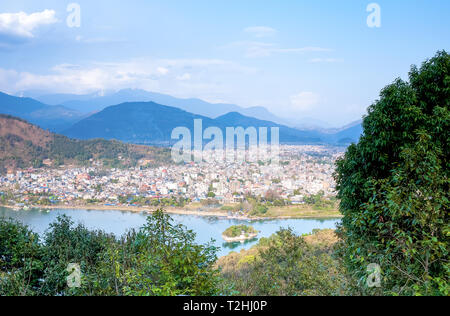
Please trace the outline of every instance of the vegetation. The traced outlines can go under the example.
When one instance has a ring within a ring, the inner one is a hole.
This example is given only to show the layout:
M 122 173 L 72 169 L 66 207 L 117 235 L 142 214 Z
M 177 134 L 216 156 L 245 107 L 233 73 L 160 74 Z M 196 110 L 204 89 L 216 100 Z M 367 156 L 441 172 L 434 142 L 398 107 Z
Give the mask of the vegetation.
M 221 206 L 220 205 L 220 204 L 217 200 L 212 198 L 208 198 L 200 201 L 200 205 L 203 207 L 213 208 Z
M 243 235 L 247 237 L 258 233 L 259 232 L 252 227 L 253 226 L 241 225 L 236 225 L 230 227 L 222 233 L 225 237 L 234 238 L 239 237 Z
M 99 231 L 90 231 L 82 225 L 75 226 L 69 218 L 63 216 L 51 225 L 41 243 L 38 236 L 20 223 L 2 220 L 0 222 L 0 295 L 47 295 L 51 296 L 92 295 L 150 295 L 154 296 L 167 295 L 217 295 L 218 272 L 213 266 L 217 249 L 210 244 L 199 245 L 194 242 L 195 234 L 182 226 L 173 224 L 169 216 L 159 210 L 148 219 L 146 225 L 138 231 L 132 230 L 121 238 Z M 82 276 L 80 288 L 68 288 L 67 279 L 69 273 L 66 269 L 70 263 L 76 263 L 80 265 Z
M 309 205 L 291 205 L 293 206 L 270 207 L 266 213 L 257 215 L 258 218 L 281 218 L 285 217 L 290 218 L 338 218 L 342 216 L 337 207 L 330 209 L 325 209 L 321 210 Z
M 179 196 L 180 197 L 172 196 L 169 198 L 151 198 L 142 196 L 129 195 L 125 196 L 119 196 L 118 199 L 119 203 L 126 205 L 142 206 L 163 207 L 184 207 L 189 201 L 189 199 Z
M 314 195 L 312 195 L 304 197 L 303 202 L 308 205 L 310 205 L 316 210 L 334 210 L 338 208 L 337 205 L 338 204 L 336 199 L 332 198 L 328 199 L 324 198 L 324 193 L 325 192 L 321 191 L 320 192 Z
M 59 135 L 50 133 L 30 124 L 23 120 L 8 116 L 2 115 L 0 118 L 0 125 L 4 124 L 6 128 L 0 134 L 0 171 L 4 171 L 8 168 L 25 168 L 29 167 L 40 168 L 44 166 L 43 160 L 49 159 L 54 167 L 57 167 L 64 164 L 91 165 L 92 160 L 97 160 L 102 162 L 104 167 L 109 168 L 122 168 L 135 167 L 140 159 L 146 159 L 154 166 L 162 163 L 166 163 L 170 161 L 170 150 L 163 148 L 157 148 L 127 144 L 120 142 L 100 139 L 88 140 L 75 140 Z
M 323 217 L 340 217 L 341 215 L 338 209 L 338 201 L 334 198 L 329 199 L 325 198 L 323 192 L 320 192 L 316 195 L 304 198 L 304 203 L 300 205 L 292 205 L 289 200 L 284 200 L 276 196 L 272 200 L 267 196 L 263 198 L 248 195 L 243 202 L 236 204 L 233 206 L 225 206 L 220 209 L 224 210 L 237 212 L 241 212 L 253 218 L 269 218 L 286 217 L 309 218 L 314 217 L 318 218 Z
M 349 281 L 345 278 L 344 273 L 337 260 L 332 257 L 333 247 L 337 239 L 333 231 L 328 230 L 315 232 L 312 236 L 297 236 L 290 230 L 282 230 L 269 238 L 262 238 L 258 245 L 249 250 L 231 254 L 225 257 L 220 258 L 217 265 L 221 270 L 223 281 L 220 285 L 226 294 L 233 295 L 278 296 L 335 295 L 344 295 Z
M 199 245 L 194 242 L 195 234 L 180 225 L 174 225 L 170 217 L 160 210 L 148 219 L 146 225 L 138 230 L 132 230 L 120 238 L 100 231 L 90 231 L 82 225 L 77 226 L 66 216 L 59 217 L 50 227 L 42 240 L 26 226 L 14 221 L 0 219 L 0 296 L 22 295 L 35 296 L 120 296 L 229 295 L 342 295 L 349 284 L 337 262 L 330 254 L 337 239 L 332 230 L 316 231 L 313 235 L 297 236 L 289 230 L 282 230 L 270 238 L 262 238 L 258 245 L 248 251 L 233 253 L 216 261 L 217 248 L 210 244 Z M 69 288 L 67 283 L 70 272 L 66 269 L 71 262 L 79 264 L 81 272 L 81 288 Z M 239 232 L 246 229 L 240 226 Z
M 450 95 L 450 55 L 442 51 L 418 68 L 413 66 L 409 74 L 409 82 L 398 80 L 382 90 L 380 100 L 371 106 L 363 124 L 364 134 L 358 143 L 349 147 L 344 158 L 338 162 L 336 176 L 338 186 L 341 212 L 345 215 L 339 233 L 342 239 L 340 250 L 344 265 L 358 282 L 357 287 L 367 294 L 394 295 L 448 295 L 450 266 L 448 259 L 450 229 L 449 224 L 449 189 Z M 371 262 L 381 266 L 382 278 L 382 288 L 370 288 L 366 287 L 367 267 Z

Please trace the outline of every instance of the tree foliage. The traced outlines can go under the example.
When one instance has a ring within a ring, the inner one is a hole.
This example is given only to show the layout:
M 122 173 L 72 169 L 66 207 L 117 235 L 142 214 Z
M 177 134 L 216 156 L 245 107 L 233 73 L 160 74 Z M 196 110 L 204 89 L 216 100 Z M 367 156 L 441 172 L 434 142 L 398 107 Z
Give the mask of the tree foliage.
M 71 139 L 61 135 L 53 134 L 49 134 L 36 126 L 32 125 L 21 119 L 1 114 L 0 119 L 15 127 L 14 134 L 7 133 L 0 136 L 0 169 L 17 168 L 25 168 L 30 167 L 39 168 L 43 167 L 43 160 L 49 159 L 53 162 L 53 166 L 60 166 L 64 164 L 91 165 L 91 159 L 103 161 L 104 167 L 117 168 L 135 167 L 140 159 L 147 159 L 147 165 L 159 166 L 162 163 L 170 162 L 170 150 L 166 148 L 158 148 L 128 144 L 113 140 L 96 139 L 84 140 L 79 140 Z M 30 140 L 27 134 L 32 134 L 34 138 Z M 38 140 L 44 141 L 46 142 L 38 142 Z
M 282 229 L 268 239 L 262 238 L 257 246 L 245 252 L 231 254 L 220 259 L 219 262 L 224 280 L 221 285 L 227 294 L 261 296 L 320 296 L 343 295 L 347 284 L 346 278 L 338 262 L 331 255 L 333 246 L 329 243 L 319 244 L 307 243 L 303 236 L 297 236 L 291 230 Z
M 343 159 L 337 162 L 336 178 L 341 211 L 344 216 L 339 232 L 343 242 L 340 252 L 346 267 L 359 281 L 359 286 L 369 294 L 415 295 L 448 295 L 448 280 L 450 269 L 448 261 L 449 237 L 449 170 L 450 112 L 450 55 L 443 50 L 419 67 L 413 66 L 409 74 L 409 83 L 399 79 L 381 91 L 380 99 L 371 106 L 363 123 L 364 133 L 358 144 L 350 145 Z M 382 286 L 378 289 L 366 288 L 367 266 L 371 263 L 380 264 L 382 272 Z
M 39 236 L 31 231 L 29 228 L 15 221 L 8 221 L 2 220 L 0 223 L 0 295 L 8 294 L 25 296 L 26 295 L 33 295 L 40 284 L 39 280 L 42 275 L 43 265 L 42 258 L 43 250 L 39 240 Z
M 256 234 L 259 232 L 253 228 L 255 227 L 244 225 L 235 225 L 226 229 L 223 233 L 224 236 L 232 238 L 240 237 L 242 235 L 248 236 L 251 235 Z
M 181 225 L 175 225 L 170 217 L 162 211 L 158 211 L 149 217 L 146 224 L 140 230 L 132 230 L 117 240 L 115 236 L 99 231 L 92 231 L 81 225 L 75 226 L 69 217 L 61 216 L 50 227 L 41 243 L 38 236 L 20 223 L 0 220 L 0 295 L 29 295 L 68 296 L 75 295 L 104 296 L 128 296 L 213 295 L 217 294 L 218 273 L 213 267 L 217 249 L 210 244 L 202 245 L 195 244 L 195 234 Z M 67 287 L 68 267 L 72 262 L 80 265 L 82 276 L 80 289 Z

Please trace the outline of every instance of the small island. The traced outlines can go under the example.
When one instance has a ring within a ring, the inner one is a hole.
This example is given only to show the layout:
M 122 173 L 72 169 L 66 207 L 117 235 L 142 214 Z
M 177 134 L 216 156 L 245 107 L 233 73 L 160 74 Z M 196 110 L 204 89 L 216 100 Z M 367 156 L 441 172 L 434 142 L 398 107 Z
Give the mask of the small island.
M 259 232 L 252 227 L 253 226 L 239 225 L 229 227 L 226 231 L 223 232 L 222 237 L 225 241 L 230 242 L 243 242 L 254 238 L 257 237 L 257 236 Z

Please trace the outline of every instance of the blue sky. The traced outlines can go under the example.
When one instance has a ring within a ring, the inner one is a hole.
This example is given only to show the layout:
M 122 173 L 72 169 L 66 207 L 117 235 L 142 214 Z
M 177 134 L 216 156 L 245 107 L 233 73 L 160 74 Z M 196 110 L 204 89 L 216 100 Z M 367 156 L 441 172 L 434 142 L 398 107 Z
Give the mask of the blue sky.
M 370 28 L 367 24 L 367 5 L 375 1 L 360 1 L 236 0 L 181 0 L 77 1 L 81 9 L 81 24 L 79 28 L 69 28 L 66 21 L 69 14 L 66 10 L 71 1 L 53 0 L 29 1 L 0 1 L 0 91 L 17 94 L 26 90 L 40 90 L 53 93 L 84 93 L 113 91 L 125 88 L 137 88 L 169 94 L 179 97 L 197 97 L 208 101 L 234 103 L 243 106 L 263 106 L 281 117 L 310 117 L 338 126 L 359 119 L 378 96 L 380 89 L 398 77 L 406 78 L 410 65 L 420 63 L 442 49 L 450 50 L 450 1 L 390 0 L 376 1 L 381 9 L 381 28 Z

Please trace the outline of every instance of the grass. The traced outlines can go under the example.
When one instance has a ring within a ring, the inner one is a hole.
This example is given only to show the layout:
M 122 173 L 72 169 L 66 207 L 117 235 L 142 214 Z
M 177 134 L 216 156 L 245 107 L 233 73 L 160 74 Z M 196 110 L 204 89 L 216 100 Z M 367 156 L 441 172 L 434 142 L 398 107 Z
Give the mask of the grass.
M 338 209 L 338 204 L 336 203 L 335 205 L 327 207 L 319 207 L 312 205 L 296 205 L 276 207 L 270 207 L 268 211 L 264 214 L 260 214 L 249 217 L 254 218 L 338 218 L 343 216 Z M 217 213 L 226 216 L 229 210 L 233 209 L 238 204 L 234 204 L 226 204 L 221 207 L 213 209 L 211 210 Z M 198 202 L 194 202 L 196 203 L 191 203 L 182 208 L 187 211 L 195 211 L 204 207 Z
M 267 218 L 277 218 L 281 217 L 302 218 L 334 218 L 341 217 L 342 215 L 337 208 L 322 209 L 318 209 L 313 206 L 307 205 L 296 205 L 294 206 L 272 207 L 264 214 L 259 215 L 256 217 Z

